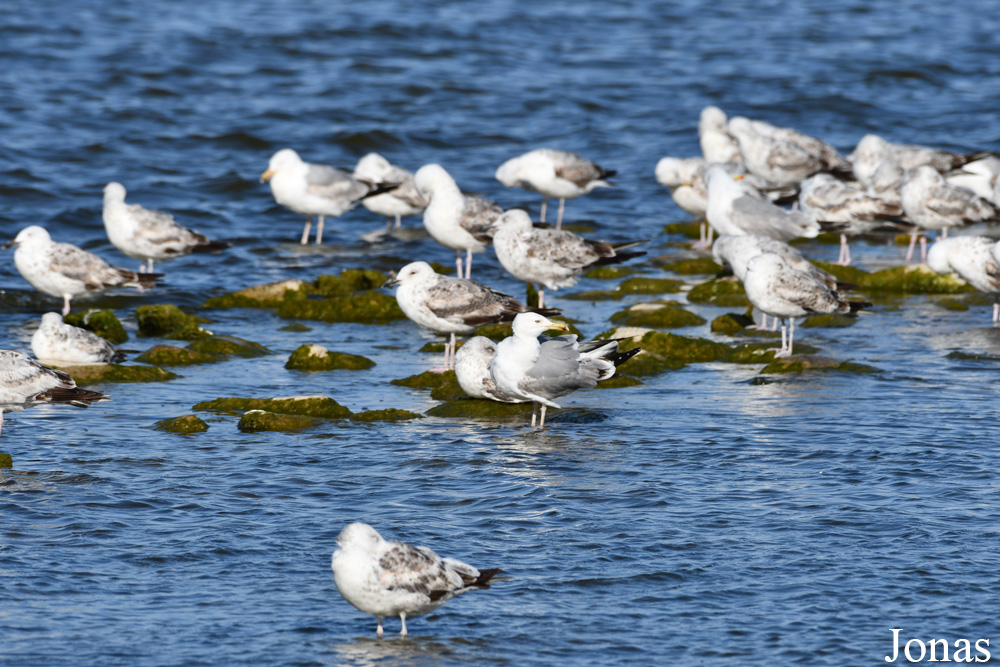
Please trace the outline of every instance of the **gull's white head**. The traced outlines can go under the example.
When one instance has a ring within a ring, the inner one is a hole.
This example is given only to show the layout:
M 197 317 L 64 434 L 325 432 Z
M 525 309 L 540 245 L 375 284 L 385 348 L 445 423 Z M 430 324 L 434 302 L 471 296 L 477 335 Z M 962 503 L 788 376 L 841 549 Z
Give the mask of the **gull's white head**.
M 487 365 L 492 358 L 496 351 L 496 344 L 491 340 L 483 336 L 476 336 L 471 338 L 466 342 L 462 346 L 456 353 L 456 365 L 468 360 L 480 359 L 485 361 Z
M 730 118 L 726 126 L 727 132 L 735 138 L 739 139 L 740 134 L 744 136 L 752 131 L 750 120 L 741 116 Z
M 515 187 L 520 185 L 520 170 L 522 159 L 522 155 L 505 161 L 495 172 L 495 178 L 506 187 Z
M 270 158 L 268 168 L 260 177 L 260 182 L 265 182 L 272 178 L 276 173 L 304 164 L 297 152 L 290 148 L 286 148 L 278 151 Z
M 944 185 L 945 181 L 944 177 L 932 167 L 924 165 L 917 168 L 910 173 L 906 183 L 915 183 L 925 187 L 931 187 Z
M 383 288 L 390 288 L 399 285 L 407 285 L 420 283 L 437 279 L 438 275 L 428 263 L 421 261 L 416 261 L 408 264 L 401 268 L 395 277 L 383 284 Z
M 59 325 L 63 323 L 63 317 L 60 313 L 52 312 L 43 314 L 41 321 L 42 327 L 51 327 Z
M 690 183 L 698 167 L 697 161 L 671 157 L 663 157 L 658 162 L 655 168 L 655 177 L 660 184 L 670 188 L 674 188 L 686 183 Z
M 550 329 L 556 329 L 564 331 L 570 330 L 565 323 L 551 320 L 541 315 L 533 313 L 521 313 L 514 318 L 512 325 L 512 329 L 515 336 L 535 338 Z
M 122 184 L 118 182 L 110 182 L 105 186 L 104 191 L 103 198 L 105 205 L 112 203 L 123 203 L 126 196 L 126 190 Z
M 379 182 L 386 177 L 391 168 L 390 162 L 380 154 L 372 152 L 365 155 L 358 162 L 354 170 L 354 178 L 369 180 L 375 182 Z
M 787 267 L 784 261 L 777 255 L 773 253 L 762 253 L 750 259 L 747 263 L 747 276 L 754 272 L 761 273 L 770 273 Z
M 743 176 L 734 177 L 728 173 L 724 167 L 716 165 L 709 168 L 706 173 L 705 180 L 709 199 L 728 196 L 733 197 L 744 194 L 743 188 L 737 183 L 737 179 Z
M 422 166 L 416 173 L 414 177 L 414 184 L 418 192 L 426 201 L 430 202 L 435 191 L 447 187 L 451 187 L 458 191 L 458 186 L 450 174 L 439 164 L 432 163 Z
M 504 212 L 494 223 L 493 227 L 498 230 L 504 228 L 510 228 L 528 230 L 532 229 L 532 221 L 529 214 L 525 211 L 520 209 L 511 209 Z
M 706 107 L 700 112 L 699 123 L 699 131 L 714 130 L 725 132 L 727 121 L 727 115 L 719 108 L 711 105 Z
M 381 536 L 372 526 L 361 522 L 354 522 L 342 529 L 336 541 L 339 548 L 346 550 L 360 550 L 373 555 L 385 541 Z
M 3 248 L 17 247 L 21 246 L 47 243 L 51 241 L 51 237 L 45 228 L 37 225 L 31 225 L 21 230 L 13 240 L 5 244 Z
M 930 269 L 939 274 L 952 273 L 949 256 L 951 248 L 960 237 L 953 237 L 951 238 L 937 240 L 929 249 L 927 254 L 926 263 Z

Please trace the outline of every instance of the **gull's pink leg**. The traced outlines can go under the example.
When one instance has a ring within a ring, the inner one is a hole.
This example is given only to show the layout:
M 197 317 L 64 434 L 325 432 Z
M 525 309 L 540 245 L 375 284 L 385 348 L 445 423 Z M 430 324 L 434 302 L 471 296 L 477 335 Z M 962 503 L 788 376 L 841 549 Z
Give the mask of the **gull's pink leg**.
M 543 197 L 543 202 L 541 207 L 540 216 L 539 222 L 545 222 L 545 217 L 546 217 L 548 197 Z
M 538 293 L 538 308 L 544 308 L 544 288 L 539 288 Z
M 304 245 L 308 244 L 309 235 L 312 227 L 311 217 L 307 215 L 307 219 L 303 231 L 300 244 Z
M 3 413 L 4 411 L 2 407 L 0 407 L 0 432 L 2 432 L 3 418 Z
M 920 239 L 921 253 L 921 262 L 926 264 L 927 252 L 927 237 L 922 235 Z
M 472 252 L 470 248 L 467 252 L 466 260 L 465 277 L 467 279 L 471 279 Z
M 381 638 L 382 637 L 384 633 L 383 631 L 382 618 L 381 616 L 377 616 L 377 637 Z
M 70 297 L 64 295 L 64 306 L 62 312 L 64 317 L 70 313 Z
M 841 234 L 840 237 L 841 242 L 840 255 L 837 263 L 843 266 L 847 266 L 851 264 L 852 259 L 846 234 Z
M 539 429 L 543 429 L 545 424 L 545 418 L 547 406 L 543 405 L 541 407 L 541 413 Z
M 789 317 L 789 331 L 788 352 L 788 356 L 792 356 L 793 352 L 794 332 L 794 319 Z
M 561 229 L 561 225 L 563 217 L 564 210 L 565 204 L 565 199 L 560 199 L 560 205 L 558 211 L 557 221 L 556 228 L 557 230 Z
M 463 263 L 460 250 L 456 250 L 456 257 L 457 277 L 462 279 L 463 275 Z
M 536 428 L 536 422 L 538 410 L 538 403 L 533 401 L 533 408 L 531 424 L 531 428 Z
M 911 234 L 911 238 L 905 260 L 908 264 L 912 258 L 916 244 L 918 232 L 914 232 Z
M 318 217 L 316 236 L 316 240 L 315 245 L 322 245 L 322 236 L 324 228 L 325 219 L 322 215 Z
M 397 229 L 401 229 L 401 215 L 396 214 L 395 219 L 395 223 L 394 227 Z
M 455 365 L 456 352 L 457 348 L 457 342 L 455 333 L 451 333 L 450 338 L 450 358 L 448 361 L 447 369 L 454 369 Z
M 993 307 L 993 321 L 994 326 L 1000 322 L 1000 301 L 996 301 Z
M 400 617 L 402 626 L 400 633 L 401 636 L 406 636 L 408 633 L 406 626 L 406 612 L 400 612 Z
M 756 330 L 766 331 L 768 328 L 767 321 L 768 315 L 762 311 L 761 312 L 762 316 L 760 324 L 756 324 L 746 327 L 747 329 Z

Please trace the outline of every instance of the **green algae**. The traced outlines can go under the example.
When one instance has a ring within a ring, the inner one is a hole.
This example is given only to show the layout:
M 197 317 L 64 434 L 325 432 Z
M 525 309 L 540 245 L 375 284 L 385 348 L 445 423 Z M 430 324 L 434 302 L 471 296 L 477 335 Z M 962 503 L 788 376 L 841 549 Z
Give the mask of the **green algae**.
M 295 432 L 314 427 L 321 423 L 319 419 L 304 415 L 284 413 L 275 413 L 257 409 L 253 409 L 242 415 L 237 426 L 240 431 L 249 433 L 260 432 Z
M 666 257 L 662 257 L 655 260 L 658 265 L 663 269 L 677 274 L 684 275 L 716 274 L 725 269 L 708 257 L 702 257 L 678 259 L 673 259 Z
M 837 281 L 854 286 L 859 286 L 869 279 L 870 273 L 853 266 L 843 266 L 838 264 L 820 260 L 813 260 L 812 263 L 817 267 L 835 277 Z
M 307 371 L 326 371 L 338 369 L 353 370 L 363 370 L 375 366 L 375 362 L 363 356 L 339 352 L 332 352 L 319 345 L 303 345 L 293 351 L 284 368 Z
M 958 299 L 948 297 L 950 298 L 943 298 L 934 300 L 934 305 L 950 311 L 968 311 L 970 307 L 968 303 Z
M 617 290 L 587 290 L 579 292 L 568 293 L 561 297 L 568 300 L 585 301 L 596 301 L 619 300 L 624 298 L 626 294 Z
M 390 384 L 412 388 L 431 389 L 438 387 L 447 382 L 453 382 L 457 384 L 457 379 L 454 370 L 449 370 L 442 372 L 425 371 L 419 374 L 404 378 L 391 380 Z
M 946 358 L 958 360 L 981 361 L 1000 361 L 1000 355 L 994 355 L 983 353 L 971 353 L 959 351 L 953 351 L 946 355 Z
M 163 431 L 178 434 L 189 434 L 207 431 L 209 427 L 205 421 L 192 414 L 165 419 L 156 422 L 155 429 Z
M 429 416 L 447 418 L 480 419 L 499 421 L 503 421 L 515 419 L 521 420 L 526 416 L 530 417 L 532 410 L 532 403 L 504 403 L 483 399 L 466 398 L 445 402 L 428 410 L 425 414 Z
M 180 310 L 175 304 L 159 304 L 139 306 L 136 311 L 139 327 L 138 335 L 149 337 L 160 337 L 177 340 L 193 340 L 212 334 L 200 326 L 200 323 L 208 323 L 207 319 L 187 314 Z
M 250 410 L 258 410 L 289 415 L 299 415 L 327 419 L 340 419 L 348 417 L 353 413 L 330 397 L 313 395 L 277 398 L 243 398 L 237 397 L 219 398 L 198 403 L 193 406 L 193 410 L 212 411 L 231 413 L 244 412 Z
M 742 285 L 734 276 L 725 278 L 713 279 L 695 286 L 687 293 L 687 300 L 693 303 L 700 303 L 717 306 L 730 307 L 746 307 L 750 305 Z
M 684 364 L 693 363 L 700 363 L 723 360 L 731 350 L 727 345 L 702 338 L 691 337 L 657 331 L 651 331 L 643 336 L 640 344 L 644 351 Z
M 601 280 L 610 280 L 623 278 L 635 273 L 636 269 L 630 267 L 618 265 L 613 265 L 609 266 L 601 266 L 593 268 L 583 275 L 586 277 Z
M 423 419 L 424 415 L 400 409 L 382 409 L 380 410 L 369 410 L 356 413 L 349 418 L 353 421 L 364 422 L 402 421 L 404 420 Z
M 110 364 L 72 365 L 57 368 L 69 374 L 76 382 L 80 386 L 102 383 L 121 383 L 160 382 L 174 379 L 180 376 L 156 366 L 151 366 L 136 364 L 125 365 L 109 363 Z
M 278 316 L 287 319 L 307 319 L 328 322 L 350 322 L 372 324 L 385 324 L 394 320 L 405 319 L 405 315 L 398 305 L 395 298 L 378 291 L 370 290 L 346 296 L 323 299 L 299 299 L 283 302 L 278 309 Z
M 690 239 L 701 239 L 701 221 L 690 221 L 681 223 L 670 223 L 665 226 L 663 231 L 665 234 L 680 235 Z
M 799 326 L 806 328 L 842 328 L 852 326 L 858 322 L 859 317 L 838 313 L 814 315 L 805 318 Z
M 450 379 L 431 389 L 430 397 L 434 400 L 445 401 L 461 399 L 467 397 L 467 395 L 458 383 L 456 379 Z
M 622 388 L 645 384 L 637 378 L 626 375 L 617 374 L 608 379 L 600 381 L 595 388 L 602 389 Z M 631 359 L 626 363 L 632 363 Z
M 761 370 L 760 374 L 782 374 L 801 373 L 807 371 L 835 371 L 855 373 L 874 373 L 881 372 L 880 369 L 867 365 L 846 361 L 842 361 L 813 354 L 796 354 L 789 357 L 775 358 Z
M 754 324 L 753 318 L 742 314 L 728 313 L 717 317 L 711 323 L 710 328 L 713 333 L 728 335 L 737 335 L 743 333 L 746 328 Z
M 136 361 L 157 366 L 184 366 L 217 362 L 222 359 L 217 355 L 201 352 L 189 349 L 166 345 L 156 345 L 137 357 Z
M 87 330 L 117 345 L 128 340 L 128 336 L 123 326 L 113 311 L 107 309 L 99 310 L 93 309 L 78 313 L 71 313 L 63 317 L 64 322 Z
M 625 280 L 618 286 L 617 290 L 627 294 L 652 294 L 673 293 L 680 292 L 685 285 L 683 281 L 659 278 L 638 277 L 634 277 Z
M 360 291 L 378 289 L 389 279 L 388 275 L 377 271 L 357 269 L 344 269 L 339 276 L 323 275 L 318 277 L 311 285 L 311 293 L 327 298 L 349 296 Z
M 230 308 L 278 308 L 285 300 L 296 298 L 300 295 L 304 296 L 308 290 L 309 286 L 305 281 L 293 279 L 253 286 L 217 297 L 209 298 L 202 307 L 223 309 Z
M 187 349 L 197 352 L 218 355 L 230 355 L 246 357 L 257 357 L 271 354 L 270 350 L 262 345 L 233 336 L 225 335 L 213 335 L 198 339 L 188 345 Z
M 878 271 L 867 275 L 862 282 L 856 283 L 862 291 L 873 293 L 936 294 L 956 294 L 976 291 L 972 287 L 953 274 L 938 274 L 925 265 L 905 265 Z
M 279 328 L 280 331 L 297 332 L 307 332 L 312 331 L 312 328 L 306 325 L 301 323 L 296 322 L 284 326 Z
M 12 455 L 5 453 L 0 453 L 0 468 L 12 468 L 13 466 Z
M 698 315 L 679 307 L 665 304 L 653 303 L 636 304 L 636 305 L 612 315 L 610 319 L 614 323 L 626 326 L 653 328 L 677 328 L 700 325 L 705 323 L 704 319 Z

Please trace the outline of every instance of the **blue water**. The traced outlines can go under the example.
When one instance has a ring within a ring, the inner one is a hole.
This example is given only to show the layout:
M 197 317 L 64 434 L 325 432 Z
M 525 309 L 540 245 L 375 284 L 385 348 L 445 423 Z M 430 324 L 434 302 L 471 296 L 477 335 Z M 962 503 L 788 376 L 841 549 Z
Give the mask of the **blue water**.
M 211 430 L 188 438 L 155 431 L 154 421 L 186 413 L 203 398 L 326 393 L 354 410 L 388 407 L 422 411 L 434 405 L 426 393 L 387 384 L 440 362 L 415 350 L 434 337 L 405 321 L 379 327 L 314 323 L 309 333 L 279 331 L 288 322 L 257 311 L 205 311 L 213 331 L 244 336 L 274 349 L 271 356 L 179 370 L 183 378 L 163 384 L 101 386 L 114 398 L 86 411 L 49 405 L 6 416 L 0 450 L 13 455 L 14 471 L 0 471 L 0 663 L 14 665 L 609 665 L 877 665 L 891 652 L 891 627 L 907 638 L 1000 638 L 998 634 L 998 361 L 948 359 L 950 351 L 999 355 L 1000 335 L 981 300 L 965 311 L 945 310 L 934 296 L 892 299 L 848 329 L 801 329 L 801 338 L 827 355 L 877 366 L 881 374 L 807 374 L 758 385 L 759 366 L 697 364 L 630 388 L 576 393 L 548 429 L 431 418 L 405 424 L 336 424 L 295 435 L 239 433 L 234 417 L 204 414 Z M 502 160 L 542 145 L 575 150 L 618 172 L 617 186 L 568 203 L 566 216 L 611 239 L 651 238 L 649 256 L 687 254 L 661 228 L 684 218 L 652 176 L 658 157 L 697 155 L 697 114 L 705 104 L 820 135 L 847 153 L 864 133 L 958 149 L 1000 149 L 998 15 L 979 2 L 698 3 L 332 2 L 73 2 L 12 0 L 0 5 L 0 238 L 32 223 L 129 267 L 106 240 L 100 216 L 102 187 L 122 180 L 132 201 L 171 211 L 185 223 L 236 245 L 218 258 L 188 257 L 163 265 L 168 281 L 151 292 L 102 295 L 92 305 L 114 308 L 134 335 L 136 305 L 168 302 L 194 309 L 211 296 L 261 282 L 367 267 L 389 270 L 416 258 L 450 263 L 453 255 L 427 239 L 366 245 L 358 237 L 384 223 L 362 209 L 330 222 L 327 246 L 298 247 L 301 219 L 278 206 L 257 179 L 275 149 L 295 146 L 306 159 L 350 167 L 372 149 L 411 169 L 432 161 L 443 164 L 466 190 L 487 194 L 506 206 L 538 206 L 534 194 L 503 189 L 491 176 Z M 489 591 L 473 592 L 409 624 L 412 635 L 375 640 L 374 621 L 339 598 L 328 567 L 337 533 L 350 520 L 368 521 L 385 534 L 509 574 Z M 8 255 L 0 256 L 0 346 L 25 348 L 41 314 L 58 306 L 23 283 Z M 308 375 L 283 369 L 288 353 L 304 342 L 368 356 L 379 364 L 370 371 Z M 619 303 L 570 301 L 550 294 L 588 336 L 604 331 Z M 901 248 L 861 244 L 854 251 L 860 267 L 877 268 L 902 263 Z M 477 258 L 476 277 L 507 292 L 524 294 L 489 253 Z M 837 247 L 807 243 L 808 256 L 834 258 Z M 647 276 L 672 278 L 652 264 L 636 263 Z M 127 345 L 141 349 L 160 341 L 133 337 Z M 708 320 L 727 310 L 694 305 Z M 681 332 L 711 337 L 707 324 Z M 579 290 L 609 286 L 587 278 Z

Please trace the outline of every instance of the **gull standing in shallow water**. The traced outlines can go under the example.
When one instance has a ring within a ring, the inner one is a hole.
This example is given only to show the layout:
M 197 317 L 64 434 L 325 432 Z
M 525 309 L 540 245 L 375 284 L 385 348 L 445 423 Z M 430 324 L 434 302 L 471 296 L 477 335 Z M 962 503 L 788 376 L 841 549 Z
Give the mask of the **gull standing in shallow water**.
M 585 239 L 569 231 L 539 228 L 534 227 L 528 214 L 522 210 L 514 209 L 504 213 L 495 223 L 494 248 L 498 259 L 505 270 L 519 280 L 542 285 L 539 289 L 539 307 L 544 306 L 544 288 L 555 290 L 576 284 L 582 272 L 594 266 L 618 263 L 646 253 L 644 252 L 621 252 L 646 241 L 638 241 L 615 244 Z
M 40 327 L 36 331 L 31 340 L 31 349 L 35 356 L 41 360 L 80 364 L 91 364 L 125 361 L 125 351 L 119 350 L 107 340 L 85 329 L 68 324 L 63 321 L 63 316 L 58 313 L 51 312 L 43 315 Z
M 546 408 L 561 408 L 552 400 L 584 388 L 594 388 L 598 382 L 612 377 L 617 367 L 639 352 L 639 347 L 622 353 L 618 351 L 619 340 L 606 340 L 577 343 L 576 336 L 571 335 L 540 341 L 539 336 L 548 329 L 569 330 L 564 323 L 552 321 L 541 315 L 526 313 L 514 317 L 513 335 L 500 342 L 490 365 L 490 372 L 497 390 L 505 395 L 533 402 L 534 406 L 531 426 L 535 427 L 538 406 L 542 405 L 539 428 L 544 427 Z
M 139 271 L 152 273 L 154 261 L 163 261 L 194 253 L 217 252 L 232 247 L 232 243 L 210 241 L 205 235 L 177 224 L 172 215 L 161 211 L 145 209 L 140 204 L 125 204 L 126 189 L 121 183 L 111 182 L 104 187 L 103 208 L 103 219 L 109 240 L 121 252 L 129 257 L 142 260 Z
M 557 218 L 556 228 L 560 230 L 566 201 L 590 193 L 594 188 L 614 186 L 607 179 L 612 177 L 618 172 L 605 169 L 593 162 L 575 153 L 550 149 L 537 149 L 506 161 L 496 171 L 495 178 L 507 187 L 521 187 L 541 193 L 544 197 L 539 221 L 544 222 L 549 198 L 558 198 L 560 202 Z
M 737 140 L 744 163 L 748 171 L 776 185 L 780 186 L 797 184 L 809 176 L 820 172 L 851 173 L 851 164 L 832 146 L 821 140 L 804 134 L 793 129 L 778 127 L 762 121 L 753 121 L 743 117 L 735 117 L 729 120 L 727 127 L 729 134 Z
M 708 190 L 707 222 L 721 235 L 741 235 L 752 234 L 787 241 L 797 238 L 814 238 L 819 234 L 820 224 L 802 212 L 790 211 L 748 194 L 721 165 L 713 165 L 707 170 L 706 179 Z
M 352 175 L 356 179 L 383 187 L 394 186 L 392 190 L 362 199 L 363 206 L 373 213 L 384 216 L 389 219 L 387 226 L 393 226 L 397 229 L 401 227 L 401 218 L 421 214 L 428 204 L 418 193 L 414 184 L 414 175 L 406 169 L 392 164 L 380 154 L 372 152 L 365 155 L 358 162 Z
M 365 181 L 356 179 L 346 172 L 329 166 L 304 162 L 295 150 L 286 148 L 278 151 L 270 158 L 268 168 L 260 177 L 261 183 L 270 181 L 271 190 L 276 202 L 295 212 L 307 216 L 300 244 L 307 245 L 312 223 L 311 216 L 318 216 L 315 245 L 321 245 L 326 216 L 338 217 L 353 208 L 360 201 L 367 197 L 379 194 L 392 188 L 387 186 L 381 188 Z
M 786 357 L 792 355 L 794 335 L 794 318 L 815 314 L 834 313 L 848 313 L 870 307 L 871 303 L 849 301 L 836 291 L 808 273 L 791 268 L 779 256 L 772 253 L 764 253 L 749 260 L 743 284 L 747 297 L 756 308 L 770 315 L 788 321 L 781 324 L 782 347 L 776 351 L 775 357 Z
M 490 365 L 497 349 L 496 343 L 483 336 L 476 336 L 471 338 L 457 351 L 455 359 L 455 369 L 457 381 L 465 393 L 475 398 L 482 398 L 507 403 L 518 403 L 527 402 L 527 399 L 517 397 L 506 394 L 498 390 L 490 372 Z
M 53 242 L 48 232 L 40 226 L 32 225 L 21 230 L 15 238 L 2 247 L 6 248 L 15 247 L 14 259 L 16 267 L 26 281 L 39 291 L 51 296 L 62 297 L 64 302 L 62 314 L 69 314 L 71 298 L 87 293 L 94 293 L 115 287 L 133 287 L 141 290 L 146 287 L 152 287 L 160 274 L 147 273 L 141 274 L 125 269 L 112 266 L 96 255 L 70 244 Z
M 481 325 L 512 320 L 516 315 L 526 312 L 558 315 L 561 310 L 526 307 L 515 299 L 472 280 L 441 275 L 436 273 L 427 262 L 413 262 L 403 267 L 396 276 L 385 283 L 384 288 L 398 287 L 396 291 L 397 302 L 408 318 L 419 326 L 436 332 L 451 334 L 445 350 L 445 370 L 455 365 L 456 333 L 469 334 Z
M 490 200 L 464 195 L 451 175 L 439 164 L 429 164 L 421 167 L 413 178 L 417 191 L 428 204 L 424 212 L 423 223 L 431 237 L 440 244 L 456 251 L 457 277 L 471 278 L 472 253 L 483 252 L 492 239 L 494 223 L 503 212 L 502 208 Z M 466 253 L 465 271 L 463 275 L 461 253 L 464 249 Z
M 488 589 L 492 578 L 503 571 L 497 568 L 481 570 L 452 558 L 442 558 L 428 547 L 417 547 L 395 540 L 387 541 L 370 525 L 358 521 L 345 527 L 337 538 L 337 548 L 333 553 L 331 566 L 336 587 L 345 600 L 362 612 L 377 616 L 377 637 L 383 636 L 382 618 L 399 615 L 401 622 L 401 635 L 407 635 L 406 618 L 432 612 L 454 597 L 475 589 Z
M 977 290 L 992 296 L 994 300 L 992 322 L 994 326 L 1000 323 L 1000 243 L 990 238 L 975 236 L 959 236 L 938 240 L 932 245 L 927 254 L 927 265 L 938 274 L 955 273 Z

